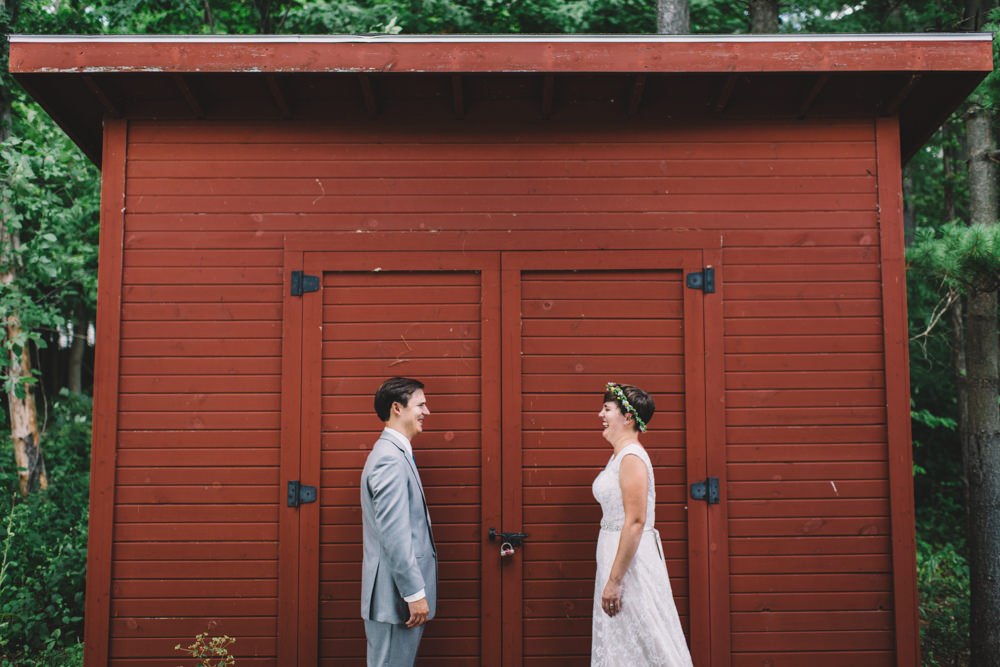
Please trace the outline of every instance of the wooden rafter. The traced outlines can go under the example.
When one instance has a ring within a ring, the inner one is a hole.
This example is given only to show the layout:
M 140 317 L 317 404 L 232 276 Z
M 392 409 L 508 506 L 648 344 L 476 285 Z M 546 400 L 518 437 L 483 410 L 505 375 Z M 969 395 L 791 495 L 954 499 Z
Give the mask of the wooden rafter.
M 377 106 L 373 88 L 368 75 L 360 74 L 358 78 L 366 112 L 369 117 L 374 117 L 377 113 Z
M 883 113 L 890 116 L 895 115 L 902 104 L 922 78 L 922 74 L 918 73 L 914 73 L 909 76 L 906 81 L 888 105 L 884 109 Z
M 452 87 L 453 107 L 454 113 L 457 118 L 462 118 L 465 112 L 464 105 L 464 98 L 462 80 L 461 75 L 452 75 L 451 80 Z
M 715 111 L 719 113 L 723 112 L 728 104 L 738 79 L 738 74 L 729 74 L 723 87 L 715 106 Z
M 283 118 L 290 118 L 292 115 L 290 106 L 276 78 L 273 74 L 266 74 L 264 78 L 269 91 L 273 99 Z
M 814 83 L 799 109 L 798 117 L 803 119 L 829 81 L 830 76 L 827 72 L 819 76 Z
M 83 75 L 82 78 L 84 82 L 95 96 L 107 114 L 114 118 L 120 118 L 122 115 L 120 109 L 110 98 L 101 87 L 97 80 L 92 75 Z
M 646 83 L 647 75 L 643 74 L 639 74 L 634 78 L 632 88 L 628 111 L 628 115 L 632 116 L 636 114 L 641 103 Z
M 180 92 L 192 113 L 195 117 L 200 118 L 205 116 L 204 109 L 191 89 L 185 77 L 179 74 L 173 74 L 171 77 L 175 85 Z
M 551 115 L 553 105 L 554 89 L 554 75 L 548 74 L 543 77 L 542 103 L 541 112 L 543 118 L 549 118 Z

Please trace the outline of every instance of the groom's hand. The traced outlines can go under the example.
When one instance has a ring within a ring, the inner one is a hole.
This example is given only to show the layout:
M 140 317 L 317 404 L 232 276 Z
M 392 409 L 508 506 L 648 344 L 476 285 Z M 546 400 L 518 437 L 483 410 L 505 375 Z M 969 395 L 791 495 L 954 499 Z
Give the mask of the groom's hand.
M 410 617 L 406 623 L 406 627 L 411 628 L 422 625 L 427 622 L 429 614 L 429 608 L 426 597 L 416 601 L 408 603 L 410 613 Z

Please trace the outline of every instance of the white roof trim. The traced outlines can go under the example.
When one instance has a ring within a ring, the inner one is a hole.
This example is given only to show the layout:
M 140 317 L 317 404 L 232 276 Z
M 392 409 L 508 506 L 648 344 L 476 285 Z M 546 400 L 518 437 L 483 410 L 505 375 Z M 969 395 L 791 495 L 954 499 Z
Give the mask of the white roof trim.
M 896 33 L 892 34 L 783 34 L 761 35 L 554 35 L 392 35 L 372 34 L 328 35 L 155 35 L 10 35 L 11 43 L 219 43 L 273 44 L 414 43 L 660 43 L 743 43 L 800 42 L 807 43 L 830 42 L 919 42 L 992 41 L 993 33 L 920 33 L 916 34 Z

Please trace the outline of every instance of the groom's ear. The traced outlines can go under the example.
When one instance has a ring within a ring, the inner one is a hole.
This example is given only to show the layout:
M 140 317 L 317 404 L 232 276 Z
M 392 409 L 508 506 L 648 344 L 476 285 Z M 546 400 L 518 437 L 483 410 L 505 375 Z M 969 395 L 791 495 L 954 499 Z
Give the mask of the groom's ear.
M 392 413 L 400 415 L 403 407 L 401 403 L 397 401 L 392 403 L 391 409 Z

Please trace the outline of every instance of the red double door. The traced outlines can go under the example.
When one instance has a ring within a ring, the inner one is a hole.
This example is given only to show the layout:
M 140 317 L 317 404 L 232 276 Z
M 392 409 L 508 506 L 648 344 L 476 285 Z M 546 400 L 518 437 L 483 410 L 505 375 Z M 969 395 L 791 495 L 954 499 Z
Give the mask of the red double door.
M 598 415 L 606 381 L 637 384 L 656 396 L 657 411 L 644 442 L 655 465 L 658 517 L 677 606 L 698 664 L 710 664 L 711 617 L 724 587 L 710 585 L 725 563 L 712 564 L 711 534 L 724 529 L 716 505 L 689 499 L 689 485 L 708 476 L 706 389 L 705 293 L 685 287 L 685 274 L 703 270 L 706 252 L 696 250 L 504 251 L 317 250 L 312 240 L 286 252 L 286 269 L 317 278 L 317 291 L 286 297 L 284 317 L 282 491 L 291 480 L 319 488 L 317 502 L 281 507 L 279 664 L 363 665 L 366 644 L 360 615 L 361 531 L 359 480 L 365 458 L 381 426 L 373 412 L 372 395 L 382 380 L 398 374 L 423 380 L 431 414 L 413 445 L 431 513 L 440 562 L 438 617 L 428 625 L 420 652 L 423 665 L 589 665 L 595 548 L 600 512 L 589 486 L 610 455 Z M 490 539 L 490 530 L 528 535 L 512 556 L 500 556 L 501 539 Z

